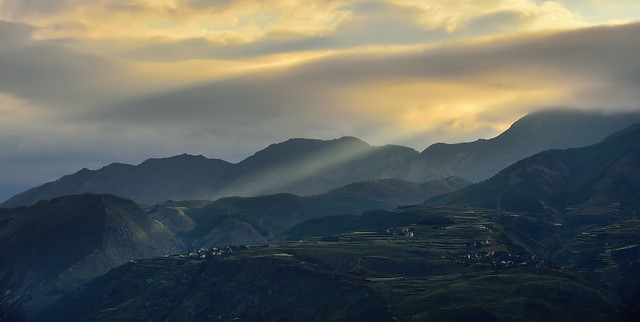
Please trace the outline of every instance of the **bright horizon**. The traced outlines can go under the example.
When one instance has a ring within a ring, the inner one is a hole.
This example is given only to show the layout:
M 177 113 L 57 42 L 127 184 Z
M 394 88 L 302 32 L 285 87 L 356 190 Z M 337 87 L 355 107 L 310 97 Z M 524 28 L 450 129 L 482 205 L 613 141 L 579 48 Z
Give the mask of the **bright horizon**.
M 114 162 L 137 164 L 146 159 L 186 153 L 237 162 L 271 144 L 295 137 L 330 139 L 353 135 L 373 145 L 398 144 L 421 150 L 436 142 L 453 143 L 495 137 L 523 115 L 542 109 L 558 107 L 604 111 L 639 111 L 640 31 L 640 2 L 631 0 L 501 1 L 424 1 L 404 0 L 370 1 L 102 0 L 0 0 L 0 201 L 26 189 L 84 168 L 95 169 Z

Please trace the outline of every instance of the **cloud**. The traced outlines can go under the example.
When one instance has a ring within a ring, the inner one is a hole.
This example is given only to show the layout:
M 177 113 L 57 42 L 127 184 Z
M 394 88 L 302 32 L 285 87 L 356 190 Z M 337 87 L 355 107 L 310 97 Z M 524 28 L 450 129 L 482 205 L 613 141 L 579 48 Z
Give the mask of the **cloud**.
M 349 134 L 373 139 L 374 143 L 384 143 L 395 137 L 397 143 L 408 143 L 420 149 L 433 140 L 449 140 L 462 134 L 466 137 L 499 131 L 519 117 L 540 107 L 557 106 L 573 106 L 592 109 L 610 108 L 620 110 L 637 109 L 639 64 L 636 59 L 640 53 L 640 45 L 627 41 L 640 31 L 640 24 L 613 27 L 602 27 L 556 34 L 533 34 L 526 37 L 509 37 L 479 41 L 462 41 L 416 51 L 355 51 L 334 54 L 285 69 L 258 72 L 149 97 L 84 116 L 83 122 L 93 120 L 108 120 L 138 127 L 166 126 L 185 127 L 216 137 L 237 134 L 254 137 L 313 136 L 325 137 L 331 133 Z M 488 123 L 481 116 L 487 113 L 503 116 Z M 402 137 L 420 137 L 420 141 L 406 140 Z
M 637 110 L 640 97 L 640 43 L 633 41 L 640 32 L 640 24 L 587 28 L 579 27 L 593 23 L 570 3 L 492 0 L 491 6 L 474 1 L 428 2 L 404 1 L 316 1 L 302 7 L 295 2 L 205 1 L 184 0 L 166 1 L 136 0 L 56 1 L 46 2 L 1 0 L 0 15 L 9 21 L 0 21 L 0 152 L 0 186 L 15 187 L 52 179 L 84 167 L 95 168 L 113 161 L 136 163 L 150 157 L 162 157 L 186 152 L 237 161 L 268 144 L 292 137 L 336 138 L 345 135 L 358 136 L 373 144 L 405 144 L 420 150 L 437 141 L 453 142 L 493 136 L 526 113 L 545 107 L 562 106 L 588 109 Z
M 301 2 L 277 0 L 255 2 L 242 0 L 208 1 L 184 0 L 164 1 L 142 0 L 45 1 L 31 0 L 5 0 L 0 7 L 0 18 L 10 21 L 27 23 L 38 27 L 35 36 L 39 39 L 65 39 L 84 51 L 99 54 L 110 52 L 120 58 L 142 61 L 170 61 L 200 59 L 234 59 L 289 52 L 352 48 L 360 46 L 431 43 L 480 35 L 509 34 L 542 30 L 570 29 L 588 26 L 592 24 L 557 1 L 511 0 L 493 0 L 489 1 L 467 0 L 432 2 L 407 0 L 363 1 L 322 0 Z

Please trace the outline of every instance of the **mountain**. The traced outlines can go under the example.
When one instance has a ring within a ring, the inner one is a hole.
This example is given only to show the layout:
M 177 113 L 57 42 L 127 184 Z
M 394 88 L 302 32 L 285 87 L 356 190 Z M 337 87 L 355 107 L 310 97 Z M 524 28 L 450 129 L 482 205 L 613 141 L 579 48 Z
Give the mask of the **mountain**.
M 600 143 L 582 148 L 546 151 L 520 161 L 508 167 L 493 177 L 480 183 L 472 185 L 453 193 L 430 200 L 428 204 L 460 204 L 488 208 L 499 207 L 506 210 L 540 212 L 547 210 L 559 213 L 566 213 L 573 207 L 586 207 L 597 204 L 615 205 L 620 211 L 632 212 L 640 208 L 640 127 L 633 126 L 628 129 L 611 136 Z
M 177 239 L 172 232 L 147 216 L 144 211 L 131 201 L 110 195 L 85 194 L 55 198 L 50 201 L 43 201 L 19 211 L 10 221 L 0 228 L 0 277 L 1 315 L 21 314 L 22 310 L 33 312 L 72 288 L 80 285 L 134 258 L 143 258 L 176 253 L 185 249 L 184 244 Z
M 419 156 L 418 152 L 410 148 L 391 145 L 374 147 L 354 137 L 344 137 L 336 140 L 291 139 L 285 142 L 272 145 L 237 164 L 231 175 L 234 179 L 220 192 L 219 196 L 237 195 L 242 196 L 260 195 L 286 192 L 301 195 L 313 195 L 323 193 L 329 190 L 355 182 L 375 179 L 398 178 L 407 178 L 409 173 L 408 165 Z
M 311 218 L 341 214 L 358 214 L 368 210 L 393 208 L 393 206 L 379 202 L 362 198 L 346 197 L 337 197 L 325 195 L 302 197 L 289 194 L 278 194 L 258 197 L 234 197 L 222 198 L 213 202 L 183 201 L 172 201 L 156 206 L 150 210 L 149 215 L 158 220 L 165 226 L 176 227 L 173 223 L 167 223 L 166 217 L 161 219 L 157 213 L 174 213 L 170 221 L 179 221 L 183 227 L 186 218 L 180 216 L 181 212 L 194 224 L 187 224 L 188 229 L 181 229 L 175 233 L 194 249 L 202 247 L 220 247 L 234 245 L 259 244 L 265 242 L 289 227 Z
M 555 226 L 540 219 L 505 212 L 461 207 L 407 207 L 390 211 L 368 213 L 353 221 L 358 227 L 344 227 L 344 216 L 323 218 L 327 222 L 337 220 L 333 226 L 344 229 L 329 236 L 310 237 L 275 240 L 259 246 L 205 250 L 198 253 L 132 261 L 67 294 L 38 314 L 34 320 L 60 321 L 75 320 L 270 320 L 350 320 L 403 321 L 416 320 L 463 321 L 545 320 L 634 321 L 636 317 L 614 293 L 530 252 L 527 237 L 533 230 L 553 233 Z
M 163 159 L 150 159 L 138 165 L 112 164 L 97 170 L 84 169 L 55 181 L 30 189 L 11 198 L 0 205 L 4 208 L 31 205 L 39 201 L 70 194 L 93 193 L 113 194 L 147 205 L 154 205 L 168 200 L 215 199 L 232 196 L 246 197 L 282 193 L 290 193 L 304 196 L 320 194 L 355 182 L 384 179 L 395 179 L 422 182 L 456 176 L 475 182 L 488 178 L 507 166 L 521 159 L 551 148 L 577 147 L 597 143 L 612 133 L 640 120 L 640 113 L 607 114 L 565 110 L 549 110 L 525 116 L 496 138 L 460 144 L 435 144 L 420 153 L 410 148 L 394 145 L 372 146 L 356 138 L 348 137 L 332 140 L 294 139 L 271 145 L 236 164 L 210 159 L 200 156 L 181 155 Z
M 640 142 L 640 126 L 636 125 L 610 136 L 602 142 L 588 147 L 562 150 L 550 150 L 522 160 L 507 168 L 488 180 L 467 187 L 455 192 L 428 200 L 427 205 L 451 204 L 507 210 L 542 219 L 550 223 L 562 237 L 556 242 L 543 241 L 549 234 L 532 234 L 526 238 L 539 254 L 543 253 L 556 264 L 571 268 L 587 280 L 604 285 L 619 296 L 635 314 L 640 314 L 640 233 Z
M 640 113 L 606 114 L 595 112 L 585 112 L 574 110 L 547 110 L 530 114 L 517 121 L 507 130 L 495 138 L 466 143 L 454 144 L 446 144 L 440 143 L 430 146 L 421 153 L 420 167 L 427 170 L 428 176 L 420 179 L 425 180 L 430 176 L 455 175 L 476 182 L 489 178 L 511 164 L 524 158 L 549 149 L 563 149 L 591 145 L 604 139 L 609 135 L 640 121 Z
M 303 197 L 287 194 L 243 198 L 239 197 L 222 198 L 216 201 L 169 201 L 143 210 L 132 201 L 109 195 L 72 195 L 39 202 L 34 206 L 0 210 L 0 260 L 4 264 L 0 271 L 1 313 L 20 319 L 28 317 L 69 290 L 88 281 L 129 260 L 182 252 L 191 249 L 261 244 L 293 226 L 311 218 L 343 214 L 359 214 L 365 211 L 394 208 L 395 204 L 374 199 L 367 193 L 357 193 L 349 188 L 349 194 L 333 193 Z M 416 186 L 424 187 L 422 198 L 451 191 L 458 185 L 466 185 L 463 179 L 450 178 L 445 181 L 435 181 Z M 403 187 L 396 186 L 392 193 L 399 193 Z M 377 190 L 386 195 L 384 185 Z M 402 183 L 411 188 L 412 183 Z
M 324 194 L 302 197 L 289 194 L 280 194 L 252 197 L 232 197 L 222 198 L 215 201 L 169 201 L 153 207 L 148 213 L 152 217 L 174 232 L 193 248 L 263 243 L 279 234 L 286 229 L 311 218 L 350 214 L 360 214 L 366 211 L 395 208 L 408 203 L 417 203 L 427 198 L 456 190 L 470 184 L 461 178 L 452 177 L 444 180 L 435 180 L 420 184 L 405 181 L 388 179 L 360 182 L 336 189 Z
M 41 200 L 45 200 L 66 195 L 87 193 L 110 194 L 120 196 L 144 204 L 153 204 L 170 199 L 180 200 L 185 199 L 207 199 L 211 197 L 211 191 L 216 189 L 222 176 L 232 167 L 230 163 L 220 160 L 206 158 L 202 156 L 193 156 L 184 154 L 164 159 L 149 159 L 136 166 L 117 163 L 112 164 L 97 170 L 82 169 L 74 174 L 65 176 L 60 179 L 26 191 L 13 197 L 2 204 L 3 207 L 13 207 L 21 205 L 31 205 Z

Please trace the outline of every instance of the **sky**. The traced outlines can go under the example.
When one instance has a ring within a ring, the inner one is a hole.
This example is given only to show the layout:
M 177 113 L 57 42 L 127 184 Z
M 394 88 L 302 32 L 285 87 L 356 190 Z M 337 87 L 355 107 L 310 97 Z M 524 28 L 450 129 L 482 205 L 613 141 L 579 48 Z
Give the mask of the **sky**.
M 452 0 L 448 1 L 388 0 L 379 1 L 321 0 L 315 1 L 267 0 L 0 0 L 0 202 L 21 191 L 85 168 L 96 169 L 114 162 L 137 164 L 148 158 L 188 153 L 237 162 L 272 143 L 295 137 L 330 139 L 352 135 L 374 145 L 397 144 L 421 151 L 436 141 L 451 143 L 494 137 L 519 118 L 537 110 L 557 107 L 616 112 L 640 110 L 640 1 L 634 0 Z

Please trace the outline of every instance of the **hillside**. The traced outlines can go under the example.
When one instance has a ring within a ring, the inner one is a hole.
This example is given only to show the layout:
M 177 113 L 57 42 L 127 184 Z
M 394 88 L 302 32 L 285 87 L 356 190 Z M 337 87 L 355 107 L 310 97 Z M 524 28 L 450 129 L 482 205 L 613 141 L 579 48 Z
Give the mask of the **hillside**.
M 352 183 L 346 186 L 329 191 L 327 195 L 347 197 L 350 196 L 375 200 L 395 206 L 402 206 L 418 204 L 423 202 L 426 196 L 434 196 L 458 190 L 472 183 L 458 177 L 449 177 L 442 180 L 433 180 L 423 183 L 416 183 L 404 180 L 394 179 L 384 179 Z
M 435 144 L 420 153 L 410 148 L 394 145 L 372 146 L 356 138 L 348 137 L 332 140 L 294 139 L 271 145 L 236 164 L 200 156 L 181 155 L 168 158 L 148 160 L 138 165 L 112 164 L 97 170 L 84 169 L 55 181 L 30 189 L 11 198 L 0 205 L 4 207 L 14 207 L 34 204 L 39 201 L 70 194 L 93 193 L 113 194 L 147 205 L 154 205 L 169 200 L 204 199 L 212 200 L 232 196 L 246 197 L 282 193 L 290 193 L 303 196 L 320 194 L 356 182 L 385 179 L 394 179 L 422 182 L 456 176 L 475 182 L 486 179 L 516 161 L 548 149 L 576 147 L 597 143 L 611 134 L 635 122 L 640 122 L 640 114 L 606 114 L 564 110 L 552 110 L 527 115 L 516 122 L 506 131 L 493 139 L 457 144 Z
M 231 174 L 234 179 L 217 195 L 221 196 L 252 196 L 285 192 L 300 195 L 314 195 L 355 182 L 378 179 L 399 178 L 408 178 L 409 166 L 419 155 L 417 151 L 406 147 L 390 145 L 375 147 L 353 137 L 344 137 L 339 139 L 326 141 L 306 139 L 291 139 L 285 142 L 272 145 L 237 164 Z
M 463 179 L 453 177 L 443 180 L 436 180 L 420 184 L 392 179 L 359 182 L 333 190 L 325 194 L 302 197 L 289 194 L 281 194 L 253 197 L 230 197 L 212 201 L 171 201 L 152 207 L 149 211 L 149 215 L 171 229 L 187 243 L 194 248 L 262 243 L 281 233 L 285 229 L 311 218 L 348 214 L 361 214 L 362 212 L 381 209 L 390 209 L 409 203 L 416 203 L 432 196 L 444 194 L 468 185 Z
M 45 202 L 40 202 L 17 213 L 14 218 L 0 229 L 0 292 L 2 308 L 1 314 L 11 314 L 25 310 L 31 312 L 53 300 L 65 292 L 90 280 L 131 259 L 143 258 L 175 253 L 185 249 L 183 244 L 175 238 L 173 233 L 151 219 L 133 202 L 113 196 L 85 194 L 58 198 Z
M 429 200 L 428 204 L 451 204 L 507 210 L 529 215 L 546 221 L 554 225 L 561 234 L 561 243 L 551 244 L 540 242 L 541 234 L 536 234 L 526 238 L 539 244 L 537 252 L 543 252 L 557 264 L 572 268 L 587 280 L 604 285 L 617 294 L 636 314 L 640 313 L 640 264 L 640 174 L 640 127 L 634 126 L 610 137 L 598 144 L 582 148 L 547 151 L 523 160 L 509 167 L 490 179 L 449 194 Z
M 179 228 L 175 233 L 193 248 L 208 247 L 219 247 L 233 245 L 259 244 L 265 242 L 290 227 L 311 218 L 343 214 L 359 214 L 364 211 L 393 208 L 393 205 L 365 198 L 324 195 L 301 197 L 289 194 L 273 195 L 247 198 L 237 197 L 222 198 L 214 202 L 205 202 L 183 201 L 168 202 L 157 206 L 150 210 L 150 216 L 158 220 L 168 227 L 182 227 L 186 224 L 186 228 Z M 180 222 L 180 226 L 176 225 L 175 221 Z M 164 213 L 163 218 L 158 215 Z M 173 213 L 171 217 L 166 215 Z
M 546 151 L 520 161 L 487 180 L 441 197 L 432 198 L 428 204 L 457 204 L 488 208 L 500 207 L 506 210 L 540 212 L 547 211 L 565 213 L 573 207 L 586 207 L 599 204 L 617 205 L 619 210 L 629 213 L 634 211 L 640 207 L 640 128 L 632 127 L 597 144 L 582 148 Z
M 11 209 L 1 209 L 0 216 L 3 220 L 0 229 L 0 260 L 6 264 L 0 271 L 0 291 L 5 292 L 1 300 L 3 314 L 20 318 L 24 318 L 71 289 L 129 260 L 176 253 L 192 249 L 263 243 L 291 227 L 310 218 L 344 214 L 356 214 L 377 209 L 389 209 L 396 206 L 376 199 L 365 193 L 350 190 L 349 194 L 335 193 L 304 197 L 286 194 L 244 198 L 239 197 L 223 198 L 216 201 L 170 201 L 143 210 L 131 201 L 108 195 L 73 195 L 40 202 L 33 206 Z M 435 181 L 418 186 L 428 187 L 422 198 L 451 191 L 456 184 L 466 184 L 461 179 L 451 178 L 445 182 Z M 384 194 L 386 186 L 377 188 Z M 392 193 L 398 193 L 397 186 Z
M 618 114 L 604 114 L 595 112 L 591 113 L 571 110 L 548 110 L 527 115 L 516 122 L 507 130 L 495 138 L 466 143 L 454 144 L 434 144 L 421 152 L 420 163 L 422 167 L 436 173 L 453 174 L 474 182 L 487 179 L 506 167 L 524 158 L 549 149 L 562 149 L 586 146 L 597 143 L 613 133 L 623 129 L 634 123 L 640 122 L 640 114 L 636 113 Z
M 531 245 L 518 241 L 531 233 L 531 227 L 552 232 L 555 226 L 516 214 L 467 208 L 433 207 L 412 207 L 372 215 L 376 218 L 362 226 L 329 236 L 313 237 L 293 241 L 281 240 L 254 247 L 204 251 L 200 254 L 168 256 L 131 262 L 70 293 L 38 315 L 36 320 L 269 320 L 368 320 L 389 321 L 428 320 L 449 321 L 472 320 L 511 320 L 538 321 L 550 318 L 561 320 L 609 320 L 632 321 L 634 316 L 615 294 L 531 253 L 526 248 Z

